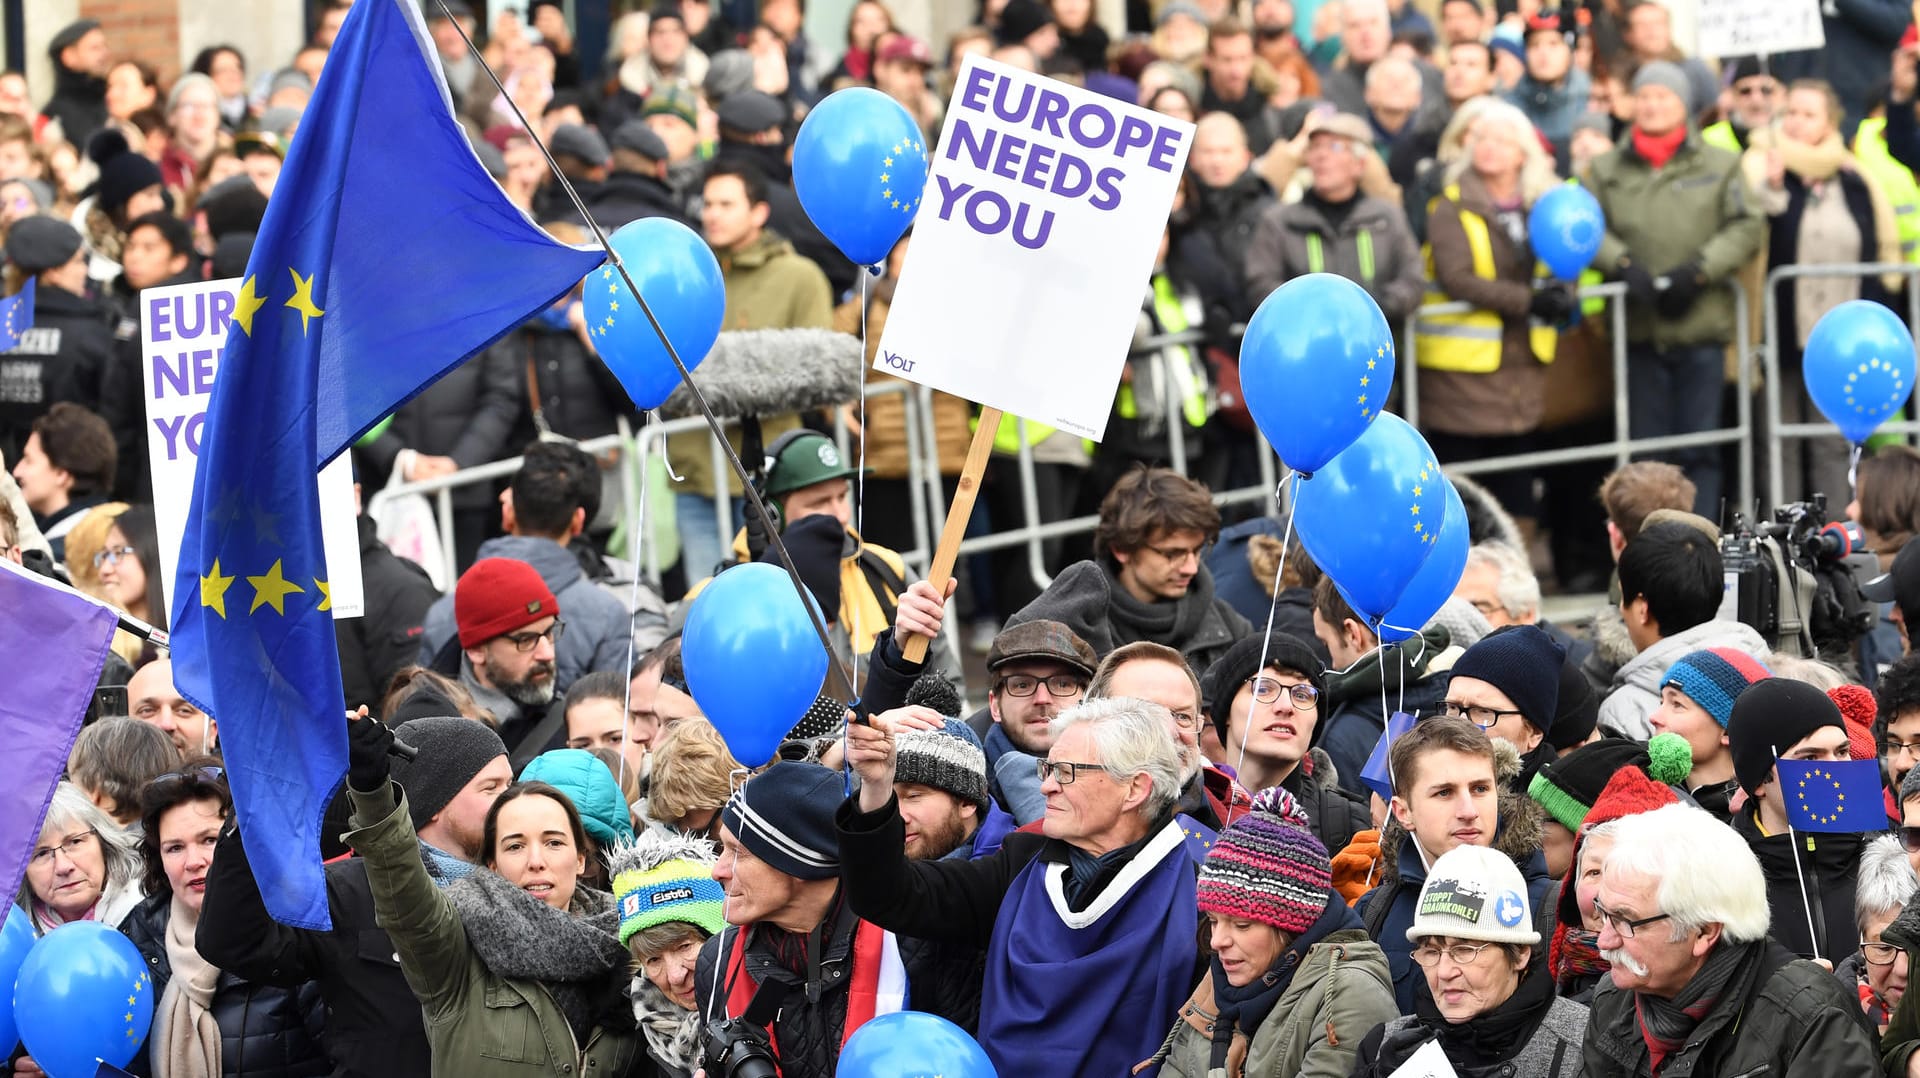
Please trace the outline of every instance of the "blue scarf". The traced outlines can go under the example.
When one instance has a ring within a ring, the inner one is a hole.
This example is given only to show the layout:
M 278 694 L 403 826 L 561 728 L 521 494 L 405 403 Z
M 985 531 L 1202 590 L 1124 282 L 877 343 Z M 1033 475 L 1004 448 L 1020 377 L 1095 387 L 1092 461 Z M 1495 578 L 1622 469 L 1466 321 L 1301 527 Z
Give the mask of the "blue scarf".
M 436 885 L 443 889 L 474 874 L 477 866 L 472 863 L 441 850 L 421 840 L 420 845 L 430 876 Z
M 1187 997 L 1193 984 L 1197 922 L 1195 869 L 1183 850 L 1184 836 L 1176 821 L 1163 825 L 1083 911 L 1071 914 L 1065 894 L 1067 865 L 1035 858 L 1015 877 L 1001 906 L 987 955 L 978 1038 L 1001 1074 L 1126 1076 L 1137 1061 L 1151 1057 L 1160 1045 L 1168 1019 Z

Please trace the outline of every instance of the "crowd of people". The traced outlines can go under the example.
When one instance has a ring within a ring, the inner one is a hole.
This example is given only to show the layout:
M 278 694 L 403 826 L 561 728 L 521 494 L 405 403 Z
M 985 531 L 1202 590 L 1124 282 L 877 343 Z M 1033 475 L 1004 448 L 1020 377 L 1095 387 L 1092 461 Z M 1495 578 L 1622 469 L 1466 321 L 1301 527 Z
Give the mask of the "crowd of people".
M 459 0 L 422 6 L 453 109 L 505 196 L 559 239 L 661 215 L 696 227 L 725 276 L 725 329 L 771 331 L 726 372 L 736 443 L 771 519 L 750 519 L 704 432 L 665 440 L 673 526 L 615 533 L 631 483 L 619 461 L 579 446 L 641 422 L 587 336 L 578 289 L 402 406 L 351 451 L 362 499 L 519 456 L 500 482 L 455 487 L 447 535 L 458 575 L 400 556 L 363 512 L 364 617 L 337 621 L 350 764 L 322 842 L 331 930 L 288 927 L 268 916 L 220 758 L 220 719 L 174 686 L 172 659 L 141 627 L 169 623 L 149 469 L 137 298 L 147 288 L 239 276 L 350 2 L 328 0 L 284 67 L 219 44 L 166 78 L 85 19 L 43 36 L 55 85 L 0 74 L 0 225 L 9 293 L 33 282 L 33 328 L 0 357 L 0 555 L 116 606 L 126 624 L 27 860 L 16 902 L 36 933 L 87 919 L 118 927 L 148 961 L 157 1007 L 131 1072 L 160 1078 L 219 1075 L 720 1075 L 764 1052 L 791 1078 L 832 1075 L 846 1039 L 875 1016 L 910 1008 L 946 1018 L 975 1037 L 1001 1074 L 1380 1075 L 1440 1055 L 1458 1075 L 1920 1075 L 1920 453 L 1895 438 L 1874 446 L 1853 475 L 1835 439 L 1795 443 L 1783 485 L 1855 522 L 1880 574 L 1860 594 L 1861 630 L 1817 654 L 1743 622 L 1727 602 L 1719 447 L 1682 449 L 1592 471 L 1584 465 L 1453 478 L 1468 507 L 1469 558 L 1452 598 L 1398 643 L 1355 609 L 1277 519 L 1215 500 L 1257 480 L 1261 444 L 1237 395 L 1238 332 L 1270 292 L 1307 273 L 1340 273 L 1365 287 L 1419 366 L 1409 406 L 1447 464 L 1596 440 L 1613 429 L 1606 305 L 1575 285 L 1619 282 L 1634 437 L 1721 427 L 1735 406 L 1739 295 L 1753 338 L 1778 333 L 1786 421 L 1812 416 L 1796 370 L 1813 324 L 1827 309 L 1912 288 L 1901 275 L 1797 277 L 1772 295 L 1778 330 L 1759 324 L 1770 267 L 1920 259 L 1914 13 L 1900 0 L 1846 0 L 1822 13 L 1825 50 L 1716 58 L 1690 50 L 1695 5 L 1686 0 L 1134 0 L 1113 26 L 1086 0 L 988 0 L 941 48 L 903 31 L 884 0 L 852 3 L 844 42 L 806 35 L 801 0 L 681 0 L 615 15 L 606 56 L 583 56 L 567 4 L 537 0 L 488 24 Z M 945 594 L 914 576 L 910 454 L 952 480 L 969 445 L 968 402 L 936 393 L 931 445 L 891 395 L 798 410 L 755 366 L 825 370 L 828 340 L 876 345 L 911 236 L 865 288 L 791 187 L 797 124 L 825 93 L 869 85 L 899 100 L 937 147 L 946 96 L 961 62 L 980 55 L 1196 123 L 1185 175 L 1142 296 L 1134 344 L 1100 445 L 1010 418 L 997 432 L 974 529 L 1097 518 L 1092 534 L 1042 542 L 1040 581 L 1023 547 L 965 560 Z M 768 761 L 740 760 L 689 688 L 679 632 L 704 583 L 730 565 L 775 560 L 775 534 L 816 603 L 857 702 L 820 695 Z M 1878 761 L 1881 799 L 1849 834 L 1796 831 L 1776 761 Z M 1551 281 L 1535 268 L 1529 206 L 1565 182 L 1584 184 L 1607 218 L 1600 254 L 1580 282 Z M 1591 614 L 1554 624 L 1543 593 L 1598 593 Z M 1465 301 L 1472 310 L 1408 322 L 1424 304 Z M 963 668 L 986 674 L 985 702 L 965 699 Z M 22 1046 L 6 1046 L 15 1073 L 40 1071 Z

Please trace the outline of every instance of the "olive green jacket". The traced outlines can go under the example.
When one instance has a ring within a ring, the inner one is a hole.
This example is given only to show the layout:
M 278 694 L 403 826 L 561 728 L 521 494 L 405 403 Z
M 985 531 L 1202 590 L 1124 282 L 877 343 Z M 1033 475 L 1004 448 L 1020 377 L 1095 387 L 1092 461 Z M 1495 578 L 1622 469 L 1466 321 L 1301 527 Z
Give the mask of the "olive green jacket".
M 1292 981 L 1249 1042 L 1239 1037 L 1230 1058 L 1245 1052 L 1244 1076 L 1250 1078 L 1346 1078 L 1352 1072 L 1357 1047 L 1370 1030 L 1399 1016 L 1385 953 L 1359 929 L 1331 933 L 1325 940 L 1310 947 Z M 1160 1073 L 1165 1078 L 1218 1078 L 1219 1072 L 1208 1072 L 1211 1050 L 1211 1020 L 1215 1014 L 1211 970 L 1176 1020 L 1168 1054 Z
M 1676 317 L 1663 316 L 1652 304 L 1629 299 L 1627 309 L 1628 340 L 1661 348 L 1732 343 L 1735 335 L 1735 304 L 1728 284 L 1767 241 L 1767 222 L 1747 186 L 1737 155 L 1705 143 L 1697 132 L 1689 131 L 1686 140 L 1664 167 L 1655 170 L 1626 137 L 1614 150 L 1596 158 L 1580 181 L 1595 195 L 1603 210 L 1606 231 L 1593 267 L 1617 279 L 1622 259 L 1630 259 L 1657 279 L 1692 261 L 1698 264 L 1708 285 L 1688 310 Z
M 645 1052 L 639 1033 L 594 1030 L 584 1045 L 577 1042 L 559 1006 L 539 983 L 496 976 L 478 958 L 451 901 L 428 875 L 403 795 L 396 801 L 396 784 L 371 794 L 351 790 L 354 830 L 344 837 L 366 864 L 378 924 L 387 931 L 408 982 L 424 1009 L 434 1078 L 519 1078 L 549 1074 L 563 1078 L 624 1078 Z

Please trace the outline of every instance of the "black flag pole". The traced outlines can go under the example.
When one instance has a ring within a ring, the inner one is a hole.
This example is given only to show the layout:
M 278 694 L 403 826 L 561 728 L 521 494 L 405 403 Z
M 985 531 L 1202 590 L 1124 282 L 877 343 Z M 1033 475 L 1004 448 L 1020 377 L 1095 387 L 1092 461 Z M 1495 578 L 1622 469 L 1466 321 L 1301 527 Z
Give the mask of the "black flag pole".
M 822 615 L 809 600 L 810 595 L 760 495 L 710 405 L 623 262 L 543 140 L 443 0 L 435 0 L 438 7 L 460 35 L 474 59 L 500 93 L 546 162 L 641 310 L 673 364 L 740 482 L 751 509 L 766 527 L 770 543 L 799 596 L 828 659 L 829 683 L 835 687 L 837 695 L 847 702 L 855 699 L 854 689 L 836 657 Z

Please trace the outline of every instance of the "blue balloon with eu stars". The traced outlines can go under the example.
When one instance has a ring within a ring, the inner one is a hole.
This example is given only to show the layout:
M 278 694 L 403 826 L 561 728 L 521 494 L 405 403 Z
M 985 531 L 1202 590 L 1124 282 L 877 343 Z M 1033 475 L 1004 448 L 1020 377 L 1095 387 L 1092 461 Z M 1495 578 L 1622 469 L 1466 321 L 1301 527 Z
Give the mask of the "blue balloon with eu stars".
M 1288 282 L 1267 296 L 1249 322 L 1243 339 L 1240 372 L 1243 397 L 1258 427 L 1288 467 L 1304 473 L 1316 473 L 1361 436 L 1386 403 L 1394 378 L 1395 356 L 1391 331 L 1377 304 L 1358 284 L 1334 274 L 1312 273 Z
M 153 983 L 140 953 L 126 936 L 99 922 L 83 921 L 61 925 L 36 942 L 20 970 L 14 989 L 15 1016 L 26 1051 L 50 1078 L 93 1078 L 99 1060 L 120 1068 L 130 1062 L 147 1037 L 155 1003 Z
M 608 240 L 682 362 L 690 373 L 713 347 L 721 328 L 726 305 L 721 269 L 709 245 L 687 226 L 666 217 L 640 218 L 617 230 Z M 588 332 L 603 362 L 621 383 L 636 407 L 646 411 L 660 406 L 681 382 L 679 373 L 647 317 L 610 261 L 587 276 L 583 283 L 582 304 Z
M 1536 201 L 1529 214 L 1528 235 L 1536 255 L 1558 281 L 1575 281 L 1597 254 L 1605 234 L 1605 222 L 1602 208 L 1593 195 L 1576 181 L 1569 180 L 1545 193 Z
M 863 267 L 881 264 L 912 221 L 920 205 L 929 170 L 928 150 L 922 132 L 902 105 L 880 91 L 862 86 L 837 90 L 810 111 L 797 134 L 793 152 L 793 182 L 796 195 L 814 225 L 848 258 Z
M 1809 396 L 1824 415 L 1839 428 L 1850 444 L 1862 445 L 1881 423 L 1898 413 L 1912 394 L 1916 368 L 1914 340 L 1901 317 L 1882 305 L 1866 300 L 1851 300 L 1834 307 L 1818 320 L 1804 350 L 1803 375 Z
M 1437 546 L 1447 510 L 1447 483 L 1423 437 L 1400 417 L 1386 413 L 1308 482 L 1299 484 L 1294 521 L 1306 550 L 1341 590 L 1355 611 L 1376 627 L 1393 607 Z

